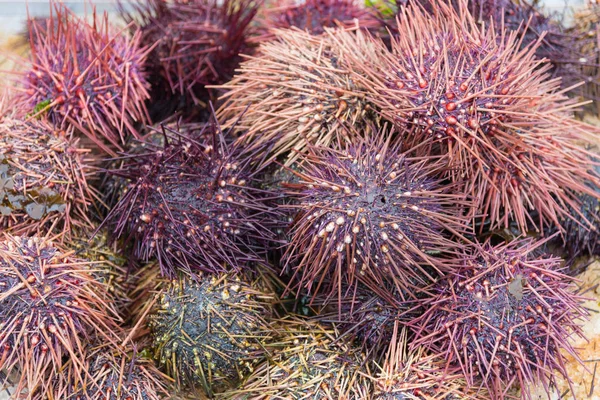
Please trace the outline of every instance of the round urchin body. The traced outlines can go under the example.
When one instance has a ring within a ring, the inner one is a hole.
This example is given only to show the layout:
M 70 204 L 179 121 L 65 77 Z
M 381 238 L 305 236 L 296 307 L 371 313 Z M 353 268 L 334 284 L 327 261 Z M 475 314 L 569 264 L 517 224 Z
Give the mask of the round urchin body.
M 307 0 L 301 3 L 290 1 L 274 8 L 267 10 L 266 14 L 265 28 L 270 29 L 285 29 L 295 27 L 314 35 L 318 35 L 324 33 L 325 28 L 334 28 L 340 26 L 348 28 L 356 26 L 368 29 L 376 29 L 381 27 L 381 23 L 377 19 L 369 10 L 354 0 Z
M 531 255 L 539 245 L 530 240 L 521 240 L 493 247 L 489 245 L 476 245 L 464 254 L 464 269 L 459 275 L 439 281 L 435 286 L 435 295 L 423 304 L 429 309 L 420 317 L 411 323 L 417 335 L 412 347 L 424 346 L 447 361 L 447 367 L 463 373 L 469 386 L 483 384 L 489 389 L 493 399 L 503 398 L 505 391 L 517 382 L 522 389 L 522 398 L 529 398 L 527 384 L 541 382 L 548 391 L 555 382 L 556 375 L 560 375 L 568 379 L 563 351 L 578 358 L 568 339 L 575 335 L 582 335 L 577 321 L 588 314 L 582 306 L 583 298 L 570 291 L 574 280 L 560 272 L 560 259 Z
M 268 163 L 274 158 L 287 157 L 285 165 L 289 166 L 299 153 L 306 151 L 309 144 L 327 146 L 331 144 L 351 141 L 355 130 L 359 130 L 369 118 L 375 118 L 374 113 L 359 92 L 361 88 L 349 76 L 349 71 L 341 65 L 337 44 L 330 38 L 323 36 L 315 36 L 296 30 L 275 30 L 276 40 L 262 45 L 257 56 L 242 63 L 238 72 L 231 81 L 220 87 L 227 90 L 223 97 L 228 99 L 217 112 L 220 120 L 236 121 L 237 128 L 248 132 L 238 140 L 250 149 L 268 148 L 271 158 L 267 158 Z M 238 122 L 237 115 L 242 115 Z
M 290 184 L 288 194 L 297 200 L 289 207 L 298 213 L 289 231 L 290 238 L 284 257 L 285 266 L 294 270 L 299 285 L 312 291 L 323 290 L 335 293 L 344 278 L 351 285 L 362 280 L 374 291 L 385 295 L 386 281 L 414 296 L 415 291 L 435 279 L 436 272 L 445 272 L 451 268 L 451 262 L 445 262 L 443 257 L 434 258 L 431 254 L 446 254 L 458 246 L 446 236 L 446 232 L 457 233 L 465 229 L 459 213 L 465 197 L 451 192 L 452 187 L 443 185 L 436 177 L 437 167 L 433 159 L 412 159 L 380 138 L 373 137 L 341 150 L 312 148 L 308 154 L 300 159 L 297 167 L 298 183 Z M 321 286 L 325 276 L 332 279 L 328 288 Z
M 56 125 L 62 128 L 72 126 L 90 138 L 98 146 L 111 154 L 116 154 L 106 141 L 118 149 L 130 133 L 137 136 L 137 124 L 149 122 L 144 101 L 149 98 L 143 65 L 147 51 L 139 46 L 139 34 L 129 38 L 118 31 L 114 31 L 108 24 L 107 14 L 100 18 L 93 14 L 93 24 L 89 24 L 74 14 L 62 3 L 51 3 L 51 12 L 56 15 L 41 22 L 30 20 L 31 42 L 31 68 L 25 72 L 22 80 L 23 92 L 17 100 L 22 102 L 21 108 L 28 114 L 37 116 L 46 115 Z M 37 25 L 44 22 L 48 25 L 44 27 Z
M 93 190 L 88 186 L 87 181 L 91 174 L 91 169 L 85 157 L 87 151 L 77 148 L 77 142 L 64 139 L 47 123 L 40 121 L 23 121 L 5 118 L 0 125 L 0 228 L 18 235 L 36 233 L 52 227 L 70 236 L 72 229 L 78 226 L 91 226 L 86 213 L 94 198 Z
M 126 20 L 142 31 L 142 43 L 153 49 L 148 59 L 148 68 L 153 80 L 155 95 L 158 100 L 169 93 L 182 95 L 194 102 L 206 101 L 204 85 L 223 83 L 231 77 L 240 60 L 239 54 L 248 50 L 247 38 L 250 30 L 250 25 L 257 11 L 259 3 L 252 0 L 226 0 L 222 2 L 211 0 L 177 0 L 170 2 L 159 0 L 152 0 L 145 2 L 140 2 L 134 6 L 136 12 L 132 14 L 124 13 Z
M 252 371 L 256 363 L 264 358 L 264 345 L 270 335 L 265 319 L 272 314 L 271 304 L 274 300 L 274 295 L 263 291 L 261 282 L 244 276 L 222 275 L 200 277 L 196 280 L 188 279 L 160 283 L 158 289 L 159 301 L 155 310 L 150 313 L 149 326 L 152 333 L 156 357 L 169 375 L 175 378 L 178 384 L 183 385 L 187 384 L 203 389 L 209 396 L 234 386 Z
M 420 314 L 419 302 L 406 294 L 400 295 L 394 287 L 387 283 L 382 291 L 387 295 L 382 296 L 375 293 L 369 288 L 362 284 L 350 285 L 344 282 L 341 286 L 340 297 L 336 297 L 318 294 L 309 298 L 309 309 L 316 315 L 310 319 L 320 323 L 333 325 L 339 333 L 339 339 L 348 342 L 355 342 L 365 355 L 373 360 L 379 360 L 388 353 L 390 344 L 395 336 L 394 327 L 398 324 L 403 324 L 410 321 Z M 328 282 L 323 285 L 328 288 Z
M 157 256 L 164 274 L 171 275 L 178 269 L 190 270 L 225 271 L 229 268 L 242 268 L 246 262 L 259 260 L 273 235 L 262 221 L 277 220 L 277 212 L 268 202 L 275 197 L 269 191 L 253 188 L 254 178 L 249 159 L 225 142 L 223 135 L 218 131 L 219 127 L 211 123 L 199 132 L 184 134 L 177 132 L 166 132 L 164 146 L 147 145 L 147 151 L 142 154 L 131 154 L 121 169 L 112 172 L 116 175 L 130 180 L 119 202 L 107 217 L 106 223 L 115 228 L 116 235 L 127 237 L 134 245 L 134 256 L 145 261 Z
M 576 102 L 566 97 L 559 89 L 559 81 L 547 79 L 550 66 L 534 56 L 538 43 L 521 48 L 521 39 L 516 32 L 505 32 L 505 28 L 478 24 L 473 16 L 461 6 L 458 12 L 448 5 L 436 2 L 432 16 L 417 6 L 402 8 L 397 37 L 393 38 L 390 52 L 382 41 L 372 37 L 365 39 L 362 33 L 337 35 L 353 73 L 352 77 L 369 90 L 365 98 L 380 109 L 383 116 L 403 127 L 409 127 L 405 135 L 407 142 L 418 144 L 431 142 L 431 152 L 448 156 L 447 176 L 455 182 L 464 184 L 464 191 L 474 198 L 473 216 L 491 221 L 491 229 L 507 227 L 514 219 L 525 233 L 530 225 L 542 232 L 549 225 L 558 226 L 561 219 L 568 216 L 568 205 L 576 203 L 575 194 L 580 191 L 589 193 L 584 184 L 586 180 L 598 181 L 598 176 L 590 171 L 590 154 L 572 143 L 576 140 L 589 140 L 598 129 L 572 119 L 572 110 Z M 375 50 L 370 53 L 354 50 L 366 39 Z M 537 211 L 537 219 L 530 217 L 531 210 Z
M 355 400 L 369 398 L 371 391 L 371 381 L 367 378 L 368 371 L 361 353 L 336 341 L 336 332 L 326 326 L 293 318 L 287 318 L 275 324 L 275 339 L 265 347 L 269 354 L 268 360 L 256 367 L 252 375 L 247 378 L 239 389 L 233 389 L 216 397 L 220 399 L 235 400 L 250 398 L 255 400 L 280 399 L 300 400 L 310 398 L 332 400 L 342 399 Z
M 53 379 L 46 382 L 42 390 L 32 394 L 32 400 L 45 400 L 49 398 L 62 399 L 119 400 L 159 400 L 169 398 L 169 393 L 165 384 L 166 378 L 155 366 L 150 360 L 146 360 L 137 356 L 137 344 L 133 346 L 130 345 L 117 349 L 112 346 L 93 344 L 97 347 L 89 346 L 85 366 L 86 371 L 82 374 L 71 361 L 65 363 L 60 374 Z
M 102 300 L 102 295 L 109 289 L 93 277 L 86 262 L 76 258 L 69 252 L 40 237 L 25 238 L 5 235 L 0 242 L 0 314 L 2 318 L 0 325 L 0 345 L 2 349 L 0 368 L 8 372 L 16 368 L 21 375 L 17 393 L 24 387 L 32 391 L 59 371 L 63 363 L 63 357 L 70 357 L 76 369 L 81 370 L 85 358 L 84 341 L 94 336 L 110 341 L 116 339 L 118 318 L 110 302 Z

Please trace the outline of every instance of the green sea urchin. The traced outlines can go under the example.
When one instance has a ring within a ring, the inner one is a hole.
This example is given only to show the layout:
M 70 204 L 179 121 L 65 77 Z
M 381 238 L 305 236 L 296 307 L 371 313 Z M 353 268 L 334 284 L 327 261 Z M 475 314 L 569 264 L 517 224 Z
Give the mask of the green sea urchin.
M 88 151 L 78 148 L 78 142 L 65 139 L 47 123 L 42 121 L 33 121 L 25 122 L 6 117 L 0 124 L 0 228 L 18 235 L 34 234 L 53 228 L 70 236 L 72 229 L 79 227 L 87 227 L 92 224 L 86 215 L 96 195 L 87 182 L 91 175 L 91 169 L 86 159 Z
M 220 274 L 213 276 L 207 275 L 171 281 L 159 281 L 156 287 L 159 301 L 149 316 L 149 327 L 152 333 L 155 352 L 155 356 L 170 376 L 174 377 L 179 385 L 189 384 L 203 389 L 209 396 L 234 386 L 252 371 L 255 365 L 264 358 L 265 354 L 263 346 L 271 334 L 264 319 L 273 314 L 274 294 L 264 291 L 265 287 L 260 279 L 254 279 L 241 275 Z
M 293 318 L 289 318 L 279 322 L 276 328 L 276 339 L 266 346 L 270 354 L 268 360 L 258 366 L 252 375 L 248 377 L 240 388 L 223 393 L 217 399 L 238 400 L 250 398 L 256 400 L 279 399 L 289 399 L 296 400 L 312 398 L 332 400 L 356 400 L 369 398 L 371 391 L 371 383 L 368 378 L 368 370 L 360 352 L 336 342 L 336 332 L 321 325 Z
M 440 280 L 434 287 L 435 295 L 423 302 L 428 311 L 411 323 L 418 337 L 410 347 L 424 346 L 445 360 L 447 369 L 463 372 L 469 386 L 482 385 L 489 389 L 492 399 L 503 399 L 507 390 L 517 382 L 522 389 L 522 398 L 528 399 L 527 383 L 540 383 L 549 391 L 558 375 L 568 378 L 565 366 L 565 354 L 569 354 L 578 360 L 575 350 L 569 342 L 570 337 L 583 335 L 577 321 L 588 314 L 582 304 L 583 298 L 571 291 L 572 278 L 560 272 L 560 259 L 556 258 L 531 255 L 540 244 L 529 240 L 519 240 L 493 247 L 488 244 L 475 245 L 464 253 L 464 268 L 460 274 Z

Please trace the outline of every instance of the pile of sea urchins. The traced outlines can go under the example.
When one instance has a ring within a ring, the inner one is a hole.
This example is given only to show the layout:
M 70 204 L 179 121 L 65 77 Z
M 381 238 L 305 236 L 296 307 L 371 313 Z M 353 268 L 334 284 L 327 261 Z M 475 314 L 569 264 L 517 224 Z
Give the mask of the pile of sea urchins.
M 52 0 L 48 18 L 30 18 L 24 35 L 30 47 L 8 82 L 0 119 L 0 379 L 14 399 L 140 400 L 209 398 L 224 399 L 532 399 L 534 386 L 543 387 L 549 397 L 571 381 L 568 365 L 582 363 L 574 346 L 588 312 L 573 274 L 600 252 L 600 129 L 577 118 L 598 111 L 588 105 L 600 91 L 597 31 L 600 10 L 593 8 L 570 29 L 524 0 L 371 1 L 367 7 L 354 0 L 286 0 L 277 4 L 258 0 L 139 0 L 119 3 L 120 18 L 94 12 L 82 17 Z

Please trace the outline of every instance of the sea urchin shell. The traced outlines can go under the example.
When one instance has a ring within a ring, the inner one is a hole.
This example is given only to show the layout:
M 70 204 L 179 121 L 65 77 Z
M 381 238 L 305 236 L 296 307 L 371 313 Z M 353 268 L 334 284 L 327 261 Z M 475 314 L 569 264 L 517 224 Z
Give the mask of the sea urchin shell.
M 430 309 L 412 323 L 418 335 L 412 347 L 424 346 L 445 359 L 448 367 L 453 367 L 462 372 L 470 387 L 480 381 L 489 389 L 494 399 L 502 399 L 506 390 L 517 382 L 522 389 L 522 398 L 529 398 L 527 384 L 541 382 L 548 391 L 558 373 L 568 379 L 563 351 L 579 360 L 575 351 L 569 343 L 570 336 L 582 334 L 576 320 L 588 315 L 582 305 L 583 298 L 570 291 L 574 280 L 560 272 L 560 259 L 541 256 L 535 257 L 531 253 L 542 244 L 529 240 L 521 240 L 493 247 L 489 244 L 475 245 L 464 255 L 464 268 L 460 275 L 448 277 L 439 281 L 435 286 L 435 295 L 423 304 Z

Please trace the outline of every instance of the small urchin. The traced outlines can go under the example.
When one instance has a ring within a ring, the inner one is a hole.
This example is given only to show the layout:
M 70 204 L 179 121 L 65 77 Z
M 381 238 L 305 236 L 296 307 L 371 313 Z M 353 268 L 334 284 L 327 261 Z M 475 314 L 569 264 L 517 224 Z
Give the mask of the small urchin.
M 416 158 L 401 152 L 399 143 L 391 143 L 380 135 L 358 141 L 339 150 L 311 146 L 309 153 L 299 158 L 297 169 L 298 182 L 289 184 L 286 193 L 294 199 L 289 207 L 296 215 L 288 233 L 289 239 L 283 259 L 284 267 L 294 272 L 292 284 L 306 288 L 311 292 L 337 292 L 343 278 L 351 285 L 363 280 L 374 292 L 385 294 L 385 282 L 390 282 L 409 296 L 414 296 L 419 289 L 436 279 L 437 274 L 452 270 L 452 257 L 443 257 L 453 253 L 461 245 L 449 238 L 453 233 L 459 237 L 467 228 L 461 213 L 466 202 L 464 195 L 457 194 L 454 186 L 443 183 L 436 175 L 440 173 L 440 165 L 434 157 Z M 325 277 L 331 277 L 328 288 L 322 285 Z
M 283 399 L 299 400 L 312 398 L 328 400 L 355 399 L 369 399 L 372 387 L 369 377 L 369 372 L 363 356 L 359 351 L 336 340 L 337 332 L 326 325 L 306 321 L 293 316 L 273 322 L 274 339 L 264 347 L 269 355 L 267 360 L 257 366 L 254 371 L 239 388 L 222 393 L 216 397 L 223 400 L 237 400 L 248 398 L 256 400 Z
M 164 130 L 164 144 L 146 143 L 146 150 L 141 154 L 135 152 L 124 156 L 123 166 L 111 173 L 128 181 L 119 201 L 104 221 L 115 232 L 115 236 L 125 238 L 127 243 L 133 243 L 133 257 L 146 261 L 157 256 L 164 274 L 171 275 L 178 269 L 189 271 L 198 269 L 215 272 L 243 268 L 247 262 L 261 260 L 274 235 L 269 225 L 278 219 L 278 212 L 270 203 L 276 196 L 271 191 L 255 188 L 255 171 L 251 166 L 252 155 L 229 143 L 229 133 L 222 131 L 217 122 L 208 122 L 192 132 Z
M 92 226 L 87 213 L 92 207 L 96 194 L 88 181 L 93 175 L 87 150 L 80 148 L 77 139 L 71 140 L 64 137 L 47 122 L 32 120 L 28 122 L 7 117 L 0 124 L 0 228 L 16 235 L 34 234 L 51 229 L 64 233 L 67 238 L 72 235 L 72 229 Z
M 62 248 L 45 238 L 37 237 L 17 237 L 4 234 L 0 241 L 0 312 L 2 319 L 0 326 L 0 345 L 2 350 L 0 368 L 8 373 L 18 370 L 21 376 L 17 384 L 17 393 L 26 388 L 32 391 L 59 372 L 65 357 L 71 358 L 74 368 L 81 372 L 85 359 L 85 342 L 96 336 L 108 342 L 117 340 L 119 318 L 110 300 L 102 297 L 108 290 L 107 285 L 96 280 L 87 261 L 74 257 L 72 251 Z
M 272 307 L 275 302 L 275 295 L 265 290 L 268 286 L 262 281 L 262 277 L 256 278 L 245 275 L 220 274 L 216 275 L 204 275 L 172 281 L 160 280 L 156 286 L 158 302 L 151 310 L 148 319 L 148 324 L 153 340 L 154 356 L 179 386 L 192 386 L 203 390 L 209 396 L 235 386 L 253 370 L 256 364 L 265 357 L 264 347 L 271 335 L 266 319 L 274 313 Z
M 222 97 L 225 101 L 218 111 L 218 118 L 222 120 L 237 121 L 237 116 L 241 115 L 236 129 L 248 132 L 238 140 L 250 149 L 270 147 L 268 162 L 278 158 L 285 158 L 285 164 L 289 167 L 299 152 L 306 151 L 309 144 L 327 146 L 341 142 L 352 142 L 355 131 L 367 121 L 376 119 L 375 114 L 360 92 L 362 88 L 351 78 L 350 71 L 342 65 L 337 44 L 327 36 L 317 36 L 294 29 L 274 30 L 275 40 L 262 44 L 257 55 L 248 59 L 241 64 L 238 72 L 231 81 L 221 86 L 226 92 Z
M 582 336 L 579 320 L 587 315 L 581 296 L 572 291 L 574 279 L 561 272 L 561 259 L 537 254 L 536 249 L 544 243 L 525 239 L 493 247 L 489 244 L 475 244 L 465 252 L 463 259 L 464 267 L 458 275 L 446 277 L 435 284 L 434 295 L 422 303 L 427 309 L 423 315 L 410 323 L 416 335 L 412 348 L 423 346 L 446 361 L 446 369 L 463 373 L 469 387 L 480 385 L 487 388 L 494 399 L 501 399 L 513 385 L 518 384 L 522 389 L 522 398 L 529 399 L 528 384 L 540 383 L 549 391 L 559 375 L 568 380 L 565 354 L 569 354 L 582 363 L 569 341 L 573 336 Z
M 147 64 L 148 72 L 152 76 L 155 98 L 160 99 L 166 95 L 178 94 L 195 103 L 206 101 L 205 85 L 222 83 L 230 79 L 241 58 L 239 54 L 250 49 L 247 41 L 253 19 L 257 12 L 260 1 L 248 0 L 227 0 L 223 1 L 209 0 L 178 0 L 167 2 L 159 0 L 133 2 L 133 12 L 126 11 L 122 6 L 122 13 L 126 21 L 141 31 L 142 44 L 152 48 Z
M 396 325 L 408 323 L 422 312 L 419 300 L 412 299 L 406 294 L 400 295 L 395 287 L 386 282 L 384 290 L 385 296 L 375 293 L 369 288 L 362 284 L 350 285 L 345 282 L 341 285 L 340 297 L 317 294 L 306 298 L 303 310 L 309 315 L 314 314 L 310 319 L 317 322 L 334 326 L 339 333 L 339 339 L 348 342 L 354 342 L 366 356 L 373 360 L 379 360 L 389 352 L 392 341 L 395 336 L 394 330 Z M 323 286 L 328 287 L 330 283 L 326 281 Z
M 598 182 L 600 178 L 591 171 L 590 153 L 577 146 L 574 141 L 590 141 L 599 129 L 573 119 L 573 110 L 578 104 L 560 91 L 560 80 L 548 79 L 549 64 L 534 55 L 542 39 L 521 48 L 523 38 L 502 25 L 479 25 L 464 3 L 456 10 L 448 4 L 436 3 L 432 14 L 417 6 L 401 7 L 398 25 L 399 34 L 392 39 L 391 52 L 383 41 L 364 32 L 336 34 L 336 40 L 345 53 L 345 61 L 353 72 L 352 78 L 367 90 L 366 99 L 375 105 L 384 117 L 408 129 L 404 140 L 417 144 L 430 142 L 433 153 L 447 155 L 449 164 L 447 177 L 466 186 L 463 190 L 474 198 L 473 216 L 491 221 L 491 229 L 505 228 L 515 219 L 524 234 L 530 225 L 541 232 L 550 225 L 558 226 L 562 218 L 568 217 L 569 205 L 576 204 L 575 192 L 586 192 L 592 195 L 583 182 L 587 180 Z M 362 49 L 371 47 L 375 50 L 366 54 Z M 531 217 L 531 211 L 537 211 L 537 220 Z
M 35 117 L 45 116 L 55 125 L 62 129 L 72 126 L 87 136 L 99 147 L 110 154 L 116 155 L 115 148 L 119 150 L 129 135 L 138 136 L 138 124 L 150 122 L 144 102 L 149 98 L 144 66 L 147 50 L 141 47 L 139 33 L 130 38 L 109 25 L 107 13 L 99 18 L 94 12 L 91 23 L 77 16 L 64 5 L 54 1 L 50 4 L 52 17 L 39 21 L 32 18 L 29 22 L 31 53 L 30 68 L 24 71 L 21 82 L 22 90 L 15 100 L 26 114 Z

